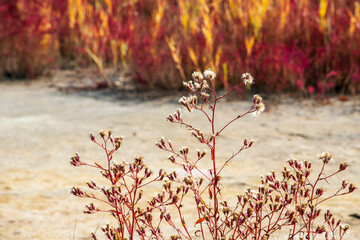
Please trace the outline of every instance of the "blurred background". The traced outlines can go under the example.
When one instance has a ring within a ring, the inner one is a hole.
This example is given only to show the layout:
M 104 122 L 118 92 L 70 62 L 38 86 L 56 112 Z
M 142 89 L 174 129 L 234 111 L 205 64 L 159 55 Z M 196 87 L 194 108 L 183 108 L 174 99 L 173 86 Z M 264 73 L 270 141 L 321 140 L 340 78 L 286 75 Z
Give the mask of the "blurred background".
M 0 75 L 2 79 L 29 78 L 50 74 L 59 69 L 82 69 L 94 65 L 106 84 L 111 84 L 111 78 L 106 70 L 126 72 L 132 81 L 146 88 L 175 90 L 181 88 L 183 80 L 188 80 L 195 69 L 202 70 L 211 67 L 218 75 L 219 85 L 227 88 L 239 83 L 242 72 L 250 72 L 256 79 L 256 90 L 263 92 L 295 92 L 300 95 L 307 96 L 318 93 L 358 93 L 360 89 L 360 1 L 350 0 L 173 0 L 2 0 L 0 4 Z

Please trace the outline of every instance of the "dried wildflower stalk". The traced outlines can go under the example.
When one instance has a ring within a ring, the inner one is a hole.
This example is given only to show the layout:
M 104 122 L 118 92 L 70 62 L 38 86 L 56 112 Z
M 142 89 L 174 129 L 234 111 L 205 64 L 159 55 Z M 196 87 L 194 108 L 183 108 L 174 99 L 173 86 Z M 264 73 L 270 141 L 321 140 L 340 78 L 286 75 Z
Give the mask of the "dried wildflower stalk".
M 74 187 L 71 192 L 76 196 L 97 200 L 108 206 L 108 210 L 101 210 L 92 203 L 86 206 L 85 213 L 108 212 L 117 220 L 117 227 L 104 226 L 102 229 L 108 239 L 217 239 L 247 239 L 264 240 L 269 239 L 276 231 L 289 229 L 288 239 L 314 239 L 321 235 L 326 239 L 342 239 L 349 227 L 341 224 L 341 220 L 336 221 L 329 209 L 324 214 L 324 219 L 320 219 L 321 211 L 319 205 L 329 199 L 353 192 L 356 187 L 344 180 L 336 193 L 324 195 L 322 183 L 347 168 L 348 163 L 341 163 L 338 171 L 328 174 L 324 169 L 333 157 L 328 153 L 324 153 L 319 156 L 323 166 L 317 176 L 312 175 L 312 163 L 307 161 L 289 160 L 280 179 L 272 172 L 263 177 L 257 190 L 247 189 L 243 195 L 238 195 L 234 204 L 222 199 L 221 173 L 225 166 L 241 152 L 254 144 L 246 138 L 238 151 L 221 164 L 216 157 L 216 145 L 218 137 L 234 122 L 244 116 L 253 113 L 257 115 L 264 111 L 265 107 L 259 95 L 254 95 L 253 102 L 249 110 L 236 116 L 223 126 L 216 128 L 215 121 L 217 104 L 224 98 L 235 91 L 240 85 L 224 95 L 218 96 L 215 87 L 216 74 L 208 68 L 204 73 L 194 72 L 192 81 L 184 82 L 184 86 L 188 88 L 190 95 L 179 100 L 180 104 L 190 112 L 198 110 L 211 125 L 211 133 L 205 133 L 191 124 L 184 121 L 180 109 L 166 118 L 169 122 L 185 126 L 204 147 L 203 151 L 197 150 L 194 157 L 188 147 L 183 147 L 177 151 L 171 142 L 161 138 L 156 145 L 161 149 L 170 153 L 168 160 L 175 165 L 180 165 L 186 173 L 181 179 L 175 171 L 168 174 L 161 170 L 156 176 L 144 165 L 142 156 L 136 156 L 133 163 L 118 163 L 113 160 L 113 155 L 120 147 L 123 138 L 113 138 L 112 132 L 100 132 L 101 144 L 96 140 L 94 135 L 90 136 L 91 140 L 106 152 L 106 165 L 83 163 L 77 153 L 72 159 L 71 164 L 75 166 L 85 165 L 99 169 L 101 173 L 111 184 L 107 187 L 100 187 L 93 181 L 87 184 L 89 188 L 100 193 L 96 195 Z M 155 182 L 162 183 L 164 189 L 148 201 L 144 208 L 140 208 L 139 202 L 143 195 L 142 187 Z M 183 212 L 185 196 L 192 196 L 195 202 L 196 219 L 185 219 Z M 249 89 L 253 83 L 253 77 L 247 73 L 243 75 L 243 85 Z M 205 172 L 197 166 L 200 161 L 209 162 L 209 170 Z M 167 236 L 162 229 L 166 223 L 174 235 Z M 206 152 L 210 152 L 209 158 Z

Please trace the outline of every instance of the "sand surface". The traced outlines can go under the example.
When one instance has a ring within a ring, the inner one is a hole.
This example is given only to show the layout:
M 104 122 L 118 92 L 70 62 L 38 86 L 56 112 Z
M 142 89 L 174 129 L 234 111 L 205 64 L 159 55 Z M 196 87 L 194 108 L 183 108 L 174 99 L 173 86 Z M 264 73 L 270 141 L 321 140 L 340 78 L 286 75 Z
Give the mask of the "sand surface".
M 95 93 L 72 92 L 68 93 L 60 92 L 44 83 L 35 81 L 30 84 L 22 82 L 8 83 L 0 83 L 0 239 L 88 239 L 91 232 L 97 231 L 98 236 L 102 236 L 99 228 L 109 220 L 102 215 L 86 215 L 82 213 L 86 202 L 68 194 L 72 186 L 84 186 L 86 181 L 100 178 L 94 169 L 70 167 L 69 160 L 75 152 L 79 153 L 83 161 L 91 162 L 104 160 L 103 153 L 89 141 L 88 136 L 90 132 L 96 133 L 104 129 L 112 129 L 115 135 L 121 135 L 127 137 L 117 158 L 131 161 L 136 153 L 144 155 L 146 163 L 155 171 L 161 168 L 172 169 L 172 165 L 166 160 L 167 154 L 155 147 L 155 142 L 162 136 L 171 140 L 175 146 L 191 145 L 193 140 L 185 129 L 166 122 L 165 117 L 179 108 L 177 101 L 180 96 L 166 97 L 145 101 L 135 97 L 128 99 L 113 94 L 108 96 L 106 90 Z M 352 165 L 344 174 L 337 177 L 337 183 L 326 186 L 326 190 L 335 191 L 344 177 L 360 187 L 360 97 L 354 97 L 345 102 L 341 102 L 335 98 L 331 99 L 329 104 L 315 104 L 310 100 L 304 101 L 285 99 L 276 105 L 265 101 L 269 110 L 258 117 L 245 117 L 227 129 L 219 140 L 218 157 L 224 160 L 242 144 L 244 137 L 255 140 L 254 146 L 237 157 L 223 173 L 224 197 L 243 192 L 246 187 L 256 187 L 259 183 L 260 175 L 264 175 L 271 170 L 280 171 L 288 158 L 292 157 L 313 162 L 315 167 L 320 165 L 317 155 L 324 151 L 332 152 L 335 160 L 329 169 L 336 170 L 340 161 L 347 161 Z M 345 239 L 360 239 L 360 219 L 353 216 L 360 216 L 360 191 L 356 190 L 353 194 L 328 202 L 323 208 L 333 208 L 333 212 L 351 226 L 351 230 Z M 219 126 L 250 107 L 250 100 L 227 102 L 219 106 Z M 205 131 L 206 122 L 201 120 L 197 114 L 186 114 L 184 110 L 184 119 L 192 120 Z

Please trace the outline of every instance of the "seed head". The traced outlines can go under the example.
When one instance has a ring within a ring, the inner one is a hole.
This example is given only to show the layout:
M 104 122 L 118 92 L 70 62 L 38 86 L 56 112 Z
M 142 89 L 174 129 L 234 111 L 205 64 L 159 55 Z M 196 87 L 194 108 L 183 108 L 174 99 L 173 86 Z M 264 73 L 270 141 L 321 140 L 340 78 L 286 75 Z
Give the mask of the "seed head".
M 193 95 L 192 95 L 188 97 L 186 97 L 184 96 L 179 99 L 179 103 L 185 107 L 190 112 L 191 112 L 193 108 L 197 105 L 197 96 Z
M 216 75 L 214 71 L 213 72 L 210 68 L 204 71 L 204 77 L 211 80 L 215 80 Z
M 255 110 L 255 115 L 259 115 L 265 110 L 265 106 L 263 102 L 262 101 L 262 96 L 261 98 L 258 94 L 254 95 L 253 101 L 255 106 L 256 112 Z
M 254 79 L 251 75 L 250 73 L 246 73 L 242 74 L 242 77 L 241 77 L 243 81 L 243 84 L 249 89 L 250 89 L 252 84 L 254 84 Z
M 192 73 L 192 76 L 193 80 L 197 81 L 198 82 L 202 82 L 203 78 L 203 76 L 201 72 L 196 71 Z M 204 73 L 205 75 L 205 72 Z
M 187 88 L 192 92 L 195 92 L 196 91 L 196 87 L 194 85 L 192 81 L 187 81 L 189 82 L 183 82 L 183 85 Z

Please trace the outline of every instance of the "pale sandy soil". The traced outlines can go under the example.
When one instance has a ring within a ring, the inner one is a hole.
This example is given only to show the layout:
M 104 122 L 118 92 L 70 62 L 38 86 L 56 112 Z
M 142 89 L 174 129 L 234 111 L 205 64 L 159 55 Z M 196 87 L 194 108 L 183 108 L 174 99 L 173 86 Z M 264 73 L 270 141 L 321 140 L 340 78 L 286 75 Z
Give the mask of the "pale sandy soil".
M 19 83 L 0 83 L 0 239 L 89 239 L 90 232 L 96 231 L 101 236 L 99 226 L 103 226 L 108 220 L 101 215 L 86 215 L 82 213 L 85 202 L 68 194 L 72 186 L 83 186 L 86 181 L 100 178 L 93 169 L 71 167 L 68 160 L 77 151 L 85 162 L 103 161 L 103 154 L 88 139 L 88 133 L 112 128 L 113 133 L 127 137 L 117 158 L 131 160 L 136 153 L 144 154 L 146 163 L 156 172 L 159 168 L 171 169 L 172 165 L 166 160 L 167 154 L 162 152 L 153 145 L 162 136 L 172 140 L 177 147 L 193 144 L 190 135 L 182 127 L 170 125 L 164 118 L 178 108 L 177 100 L 179 96 L 144 101 L 133 98 L 129 100 L 107 96 L 102 92 L 89 94 L 73 92 L 69 93 L 62 93 L 42 82 L 27 84 Z M 235 159 L 223 174 L 225 189 L 223 195 L 231 199 L 233 195 L 243 192 L 246 187 L 259 185 L 259 177 L 271 170 L 280 171 L 286 160 L 291 157 L 311 160 L 315 166 L 319 166 L 318 153 L 325 151 L 333 153 L 335 161 L 329 169 L 335 170 L 341 161 L 348 161 L 352 167 L 337 178 L 338 182 L 325 186 L 327 191 L 335 191 L 344 177 L 360 187 L 360 98 L 355 97 L 346 102 L 341 102 L 334 98 L 326 105 L 315 105 L 310 100 L 302 101 L 285 99 L 276 105 L 266 101 L 269 111 L 258 117 L 246 117 L 226 130 L 219 141 L 218 158 L 224 159 L 230 156 L 232 152 L 237 150 L 245 137 L 255 140 L 255 145 Z M 352 194 L 327 203 L 323 209 L 330 207 L 335 214 L 351 225 L 351 232 L 345 239 L 360 239 L 360 219 L 349 215 L 360 214 L 360 190 Z M 219 126 L 248 108 L 250 105 L 250 101 L 233 101 L 219 106 Z M 184 114 L 185 119 L 192 120 L 201 128 L 205 126 L 205 121 L 200 121 L 198 115 Z M 159 189 L 151 188 L 148 196 Z M 277 236 L 273 239 L 283 239 Z

